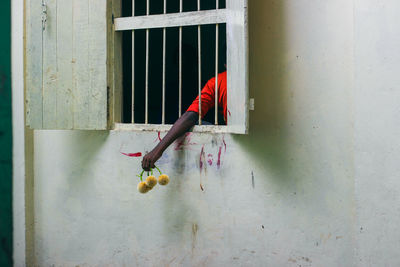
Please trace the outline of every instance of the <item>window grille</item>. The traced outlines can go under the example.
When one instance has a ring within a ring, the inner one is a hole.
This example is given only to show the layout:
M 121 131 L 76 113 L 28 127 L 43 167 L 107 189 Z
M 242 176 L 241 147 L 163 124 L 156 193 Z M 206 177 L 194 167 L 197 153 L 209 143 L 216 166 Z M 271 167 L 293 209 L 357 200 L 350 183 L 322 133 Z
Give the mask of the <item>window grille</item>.
M 178 84 L 178 111 L 177 118 L 183 114 L 185 109 L 182 104 L 182 82 L 183 78 L 182 71 L 182 54 L 184 38 L 183 34 L 184 28 L 193 27 L 197 27 L 197 65 L 198 74 L 197 94 L 199 98 L 199 113 L 198 124 L 202 126 L 201 94 L 204 84 L 204 76 L 202 72 L 202 37 L 202 27 L 208 27 L 212 25 L 215 33 L 214 64 L 215 68 L 212 75 L 205 78 L 208 79 L 215 77 L 217 86 L 220 69 L 219 70 L 221 51 L 221 27 L 223 27 L 223 32 L 228 19 L 228 13 L 225 7 L 225 1 L 217 0 L 213 0 L 214 4 L 213 9 L 203 8 L 205 2 L 196 0 L 196 10 L 184 10 L 183 4 L 184 0 L 179 0 L 179 10 L 171 13 L 167 9 L 168 0 L 163 0 L 163 9 L 161 13 L 155 14 L 150 13 L 151 0 L 132 0 L 132 16 L 116 18 L 114 28 L 118 32 L 131 32 L 132 44 L 132 50 L 131 71 L 132 81 L 130 85 L 131 89 L 131 94 L 130 125 L 124 124 L 117 124 L 116 128 L 123 129 L 160 130 L 167 130 L 171 126 L 166 124 L 166 117 L 167 107 L 166 102 L 167 96 L 170 92 L 166 88 L 167 71 L 166 70 L 167 51 L 166 47 L 168 38 L 172 38 L 168 33 L 167 29 L 178 28 L 179 56 L 178 71 L 179 75 Z M 149 103 L 154 95 L 149 95 L 149 60 L 151 51 L 149 50 L 150 36 L 150 31 L 154 29 L 162 29 L 162 58 L 160 63 L 162 64 L 161 103 L 161 121 L 158 123 L 150 122 L 149 117 Z M 134 49 L 139 39 L 140 31 L 145 31 L 145 55 L 144 88 L 140 88 L 137 84 L 135 73 L 135 61 L 138 51 Z M 214 132 L 222 131 L 227 132 L 226 126 L 219 125 L 218 112 L 218 91 L 216 87 L 215 94 L 215 104 L 213 117 L 215 126 L 200 127 L 199 129 L 207 129 Z M 144 108 L 144 121 L 140 122 L 135 119 L 135 113 L 139 110 L 138 101 L 135 97 L 138 90 L 144 90 L 144 103 L 140 103 Z M 137 11 L 137 4 L 145 5 L 145 14 L 143 14 L 143 10 Z M 231 93 L 228 85 L 228 95 Z M 243 75 L 247 72 L 243 69 Z M 132 129 L 132 125 L 137 126 Z M 207 1 L 208 4 L 213 1 Z

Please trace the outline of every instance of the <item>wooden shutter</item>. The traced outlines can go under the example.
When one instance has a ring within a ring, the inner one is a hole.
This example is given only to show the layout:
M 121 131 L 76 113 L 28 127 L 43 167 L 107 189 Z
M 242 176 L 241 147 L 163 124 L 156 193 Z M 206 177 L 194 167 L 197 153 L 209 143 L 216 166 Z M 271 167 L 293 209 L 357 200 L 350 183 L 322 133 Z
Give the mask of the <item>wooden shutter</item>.
M 112 1 L 108 0 L 26 0 L 26 95 L 27 125 L 33 129 L 83 129 L 100 130 L 107 129 L 109 125 L 108 107 L 110 107 L 108 100 L 113 91 L 113 77 L 110 63 L 112 59 L 109 39 L 113 38 L 112 23 Z
M 246 134 L 248 131 L 249 108 L 248 110 L 248 46 L 247 13 L 247 0 L 226 0 L 227 8 L 227 74 L 228 92 L 227 96 L 228 112 L 228 119 L 229 133 Z

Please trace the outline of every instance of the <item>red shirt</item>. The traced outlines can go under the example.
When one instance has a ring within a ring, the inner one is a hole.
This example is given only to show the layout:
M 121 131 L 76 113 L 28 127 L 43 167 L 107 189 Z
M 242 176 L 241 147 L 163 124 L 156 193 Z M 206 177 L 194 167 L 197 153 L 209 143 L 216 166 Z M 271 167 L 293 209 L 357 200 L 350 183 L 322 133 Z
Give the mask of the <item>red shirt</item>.
M 208 81 L 204 87 L 201 92 L 201 107 L 202 119 L 206 115 L 209 110 L 215 106 L 215 77 Z M 225 72 L 218 74 L 218 107 L 223 109 L 220 111 L 222 112 L 226 123 L 227 119 L 227 72 Z M 191 111 L 199 113 L 199 97 L 197 96 L 196 98 L 186 111 Z

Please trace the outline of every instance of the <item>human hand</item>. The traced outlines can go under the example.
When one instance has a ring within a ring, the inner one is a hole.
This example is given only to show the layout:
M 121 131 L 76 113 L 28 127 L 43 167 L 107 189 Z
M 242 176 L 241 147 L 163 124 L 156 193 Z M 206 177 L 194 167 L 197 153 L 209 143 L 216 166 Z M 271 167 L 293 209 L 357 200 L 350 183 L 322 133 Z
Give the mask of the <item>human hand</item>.
M 157 150 L 153 149 L 152 151 L 148 153 L 143 157 L 142 164 L 142 168 L 146 171 L 150 171 L 150 169 L 155 168 L 155 164 L 158 159 L 162 156 L 162 153 L 158 152 Z

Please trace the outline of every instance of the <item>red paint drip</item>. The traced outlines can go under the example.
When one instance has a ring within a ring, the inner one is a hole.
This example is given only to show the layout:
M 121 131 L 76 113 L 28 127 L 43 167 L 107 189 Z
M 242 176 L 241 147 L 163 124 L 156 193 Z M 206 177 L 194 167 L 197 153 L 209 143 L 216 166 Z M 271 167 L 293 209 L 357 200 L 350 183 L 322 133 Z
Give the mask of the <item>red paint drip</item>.
M 228 111 L 228 115 L 231 116 L 231 113 L 229 109 L 226 111 Z
M 142 155 L 142 153 L 141 152 L 133 153 L 127 153 L 119 152 L 122 154 L 129 157 L 141 157 Z
M 222 146 L 220 146 L 219 149 L 218 156 L 217 167 L 220 168 L 221 162 L 221 158 Z
M 161 132 L 158 132 L 158 136 L 157 137 L 154 141 L 155 142 L 160 142 L 162 140 L 161 137 Z
M 201 172 L 203 168 L 203 164 L 202 157 L 204 153 L 204 146 L 203 144 L 201 151 L 199 159 L 199 163 L 200 171 Z
M 224 150 L 226 153 L 226 149 L 227 147 L 226 143 L 223 136 L 223 142 L 225 150 Z

